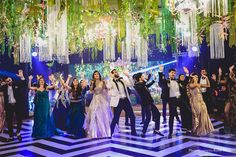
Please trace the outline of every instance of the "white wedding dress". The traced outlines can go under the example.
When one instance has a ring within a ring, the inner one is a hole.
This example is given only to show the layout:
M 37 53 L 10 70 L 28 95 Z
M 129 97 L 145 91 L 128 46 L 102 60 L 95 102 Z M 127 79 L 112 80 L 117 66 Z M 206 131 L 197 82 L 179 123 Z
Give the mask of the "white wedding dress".
M 96 82 L 96 87 L 94 90 L 94 94 L 91 102 L 85 119 L 84 128 L 87 131 L 88 137 L 93 138 L 110 137 L 111 135 L 110 125 L 113 115 L 109 104 L 107 92 L 104 88 L 102 80 L 98 82 Z

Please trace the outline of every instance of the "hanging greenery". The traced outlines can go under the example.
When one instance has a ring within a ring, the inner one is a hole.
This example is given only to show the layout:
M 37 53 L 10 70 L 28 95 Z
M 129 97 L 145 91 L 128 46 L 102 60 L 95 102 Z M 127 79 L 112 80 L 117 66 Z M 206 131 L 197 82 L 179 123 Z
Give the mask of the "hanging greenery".
M 229 46 L 231 47 L 236 46 L 236 0 L 233 0 L 232 3 L 229 4 L 232 4 L 230 8 L 231 8 L 230 12 L 232 16 L 231 15 L 230 24 L 229 35 L 230 33 L 229 38 Z
M 10 57 L 12 53 L 12 50 L 14 50 L 15 63 L 19 62 L 18 61 L 19 40 L 20 36 L 23 32 L 27 30 L 29 33 L 30 31 L 31 36 L 34 36 L 35 31 L 38 27 L 39 20 L 41 16 L 41 12 L 42 8 L 38 0 L 31 0 L 33 1 L 23 0 L 20 1 L 16 0 L 1 0 L 0 11 L 1 12 L 0 19 L 0 43 L 2 46 L 1 53 L 7 52 Z M 8 48 L 7 50 L 4 48 Z
M 175 10 L 175 0 L 92 0 L 60 0 L 60 8 L 57 16 L 57 20 L 61 19 L 64 10 L 66 9 L 67 13 L 67 40 L 70 52 L 71 53 L 82 53 L 86 48 L 90 51 L 92 58 L 96 58 L 98 53 L 103 50 L 105 41 L 104 38 L 92 38 L 92 41 L 87 40 L 88 33 L 92 29 L 103 20 L 109 23 L 108 30 L 109 34 L 113 28 L 116 40 L 110 43 L 115 43 L 119 52 L 121 52 L 122 45 L 122 41 L 125 42 L 126 34 L 126 23 L 132 21 L 132 24 L 140 23 L 139 35 L 146 40 L 150 34 L 156 34 L 156 44 L 165 52 L 167 46 L 170 45 L 172 49 L 172 52 L 176 52 L 177 47 L 177 43 L 175 25 L 175 21 L 178 21 L 178 13 L 170 9 L 170 4 Z M 47 19 L 47 6 L 54 6 L 57 1 L 55 0 L 0 0 L 1 5 L 0 6 L 0 54 L 7 53 L 11 57 L 13 54 L 15 64 L 19 63 L 19 41 L 20 37 L 25 31 L 29 34 L 33 44 L 35 43 L 36 37 L 40 37 L 45 40 L 47 37 Z M 217 8 L 224 8 L 226 0 L 224 1 L 220 1 L 220 6 L 216 7 L 217 13 L 213 13 L 206 11 L 198 12 L 197 17 L 197 35 L 200 43 L 205 39 L 209 43 L 210 26 L 214 23 L 222 23 L 225 30 L 221 35 L 224 39 L 229 39 L 229 43 L 230 47 L 236 45 L 236 0 L 228 0 L 228 13 L 226 9 L 217 10 Z M 200 4 L 200 0 L 192 0 L 198 4 Z M 216 14 L 221 16 L 213 16 Z M 39 35 L 35 33 L 39 31 Z M 228 31 L 230 32 L 228 37 Z M 224 14 L 225 11 L 227 15 Z
M 163 0 L 161 1 L 162 5 L 162 15 L 161 34 L 161 40 L 162 50 L 166 50 L 167 45 L 171 45 L 172 51 L 172 52 L 176 52 L 176 48 L 175 33 L 175 24 L 174 20 L 177 20 L 177 16 L 173 14 L 172 13 L 167 7 L 166 2 L 166 0 Z

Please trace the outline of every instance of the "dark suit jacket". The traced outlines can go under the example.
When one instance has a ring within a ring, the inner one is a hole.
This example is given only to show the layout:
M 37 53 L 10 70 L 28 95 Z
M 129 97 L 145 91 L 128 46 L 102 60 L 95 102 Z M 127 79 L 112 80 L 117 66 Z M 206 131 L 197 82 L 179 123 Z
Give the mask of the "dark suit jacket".
M 170 91 L 169 86 L 170 80 L 165 78 L 165 74 L 164 76 L 163 72 L 159 72 L 159 86 L 161 87 L 162 91 L 161 98 L 164 99 L 169 99 L 169 89 Z M 176 80 L 178 83 L 180 88 L 179 88 L 181 96 L 183 92 L 184 97 L 185 96 L 187 96 L 186 86 L 187 86 L 189 79 L 189 78 L 187 75 L 185 79 L 183 82 L 180 82 Z
M 22 80 L 18 81 L 13 81 L 12 87 L 14 96 L 16 100 L 16 104 L 19 109 L 20 109 L 20 108 L 22 104 L 23 93 L 22 92 L 22 87 L 25 87 L 27 85 L 26 80 Z M 4 101 L 6 109 L 8 109 L 9 105 L 8 87 L 8 85 L 3 85 L 2 88 L 2 90 L 4 94 Z
M 147 89 L 155 83 L 154 79 L 153 81 L 148 84 L 145 83 L 147 82 L 137 82 L 134 86 L 135 89 L 139 95 L 141 99 L 141 104 L 144 105 L 149 105 L 153 103 L 154 101 L 151 95 L 149 90 Z
M 164 76 L 163 72 L 159 72 L 158 75 L 159 73 L 159 85 L 162 90 L 161 97 L 161 99 L 168 99 L 169 97 L 169 87 L 168 86 L 169 80 L 165 79 L 165 74 Z
M 179 85 L 180 93 L 182 95 L 179 97 L 185 100 L 188 100 L 189 99 L 187 93 L 187 87 L 189 80 L 189 76 L 186 76 L 184 81 L 178 81 Z

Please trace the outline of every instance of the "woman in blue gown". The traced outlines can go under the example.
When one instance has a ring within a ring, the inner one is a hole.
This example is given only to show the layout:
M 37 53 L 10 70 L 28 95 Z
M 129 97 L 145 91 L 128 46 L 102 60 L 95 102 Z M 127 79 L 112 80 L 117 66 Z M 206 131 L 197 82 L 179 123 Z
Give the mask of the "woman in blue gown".
M 79 138 L 81 138 L 85 136 L 85 132 L 83 128 L 84 120 L 85 118 L 84 107 L 82 99 L 82 87 L 79 83 L 78 79 L 74 78 L 70 87 L 68 87 L 70 91 L 70 103 L 68 115 L 67 128 L 67 133 Z
M 43 77 L 40 78 L 38 82 L 38 86 L 36 87 L 31 87 L 31 81 L 33 77 L 31 75 L 29 78 L 29 89 L 31 90 L 35 90 L 36 92 L 36 97 L 34 101 L 35 105 L 34 114 L 34 120 L 32 136 L 36 138 L 46 138 L 51 137 L 54 135 L 55 131 L 55 127 L 50 112 L 50 105 L 49 101 L 48 90 L 51 89 L 55 88 L 55 86 L 47 86 Z
M 65 131 L 66 129 L 66 123 L 68 112 L 69 106 L 69 102 L 68 89 L 66 85 L 69 81 L 69 76 L 66 82 L 66 84 L 62 77 L 62 75 L 60 79 L 60 83 L 61 87 L 58 90 L 58 95 L 56 103 L 53 110 L 53 116 L 56 127 L 58 129 Z

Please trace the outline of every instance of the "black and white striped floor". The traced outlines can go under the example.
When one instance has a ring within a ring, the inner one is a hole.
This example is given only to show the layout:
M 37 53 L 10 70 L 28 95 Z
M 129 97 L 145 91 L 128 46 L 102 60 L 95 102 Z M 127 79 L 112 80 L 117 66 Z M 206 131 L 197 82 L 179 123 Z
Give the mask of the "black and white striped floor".
M 22 132 L 23 142 L 14 141 L 12 142 L 4 142 L 7 136 L 6 131 L 0 135 L 0 157 L 10 156 L 13 157 L 32 156 L 36 157 L 38 156 L 61 157 L 79 156 L 80 157 L 90 156 L 103 157 L 129 157 L 133 156 L 138 157 L 149 157 L 154 156 L 158 157 L 165 156 L 183 156 L 187 157 L 192 156 L 236 156 L 236 136 L 232 135 L 218 135 L 218 129 L 223 127 L 223 123 L 212 119 L 213 124 L 216 130 L 213 134 L 205 137 L 198 137 L 188 136 L 183 132 L 181 131 L 180 124 L 175 120 L 175 133 L 172 139 L 167 139 L 168 131 L 168 124 L 161 124 L 161 132 L 166 136 L 164 137 L 153 134 L 152 128 L 154 124 L 150 124 L 145 138 L 130 135 L 130 131 L 129 127 L 124 126 L 124 119 L 121 117 L 120 124 L 120 132 L 116 134 L 110 139 L 106 138 L 102 139 L 88 139 L 90 138 L 76 139 L 67 135 L 57 136 L 47 139 L 34 139 L 31 137 L 31 133 L 33 121 L 31 120 L 24 122 Z M 141 119 L 137 117 L 136 124 L 136 128 L 139 135 L 143 127 L 139 125 Z

